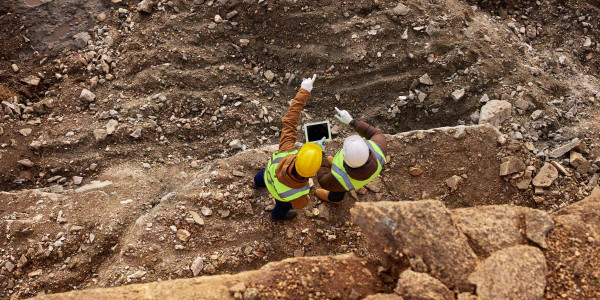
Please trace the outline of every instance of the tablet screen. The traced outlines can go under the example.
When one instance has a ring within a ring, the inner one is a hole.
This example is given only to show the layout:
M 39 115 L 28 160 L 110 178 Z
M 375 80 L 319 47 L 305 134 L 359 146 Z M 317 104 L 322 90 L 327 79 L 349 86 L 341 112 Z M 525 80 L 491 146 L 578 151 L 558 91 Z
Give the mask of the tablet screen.
M 320 123 L 306 124 L 306 133 L 308 141 L 308 142 L 312 142 L 319 141 L 324 137 L 327 139 L 330 139 L 330 135 L 328 123 L 327 122 L 324 122 Z

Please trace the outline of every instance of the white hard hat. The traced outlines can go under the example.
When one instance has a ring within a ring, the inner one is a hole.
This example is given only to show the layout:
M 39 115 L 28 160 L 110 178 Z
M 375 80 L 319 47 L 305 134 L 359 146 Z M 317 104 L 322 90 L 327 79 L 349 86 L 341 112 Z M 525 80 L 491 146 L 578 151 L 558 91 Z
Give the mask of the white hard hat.
M 353 135 L 346 138 L 344 142 L 343 149 L 343 153 L 344 161 L 349 167 L 355 168 L 363 166 L 367 161 L 369 157 L 369 149 L 364 139 L 358 135 Z

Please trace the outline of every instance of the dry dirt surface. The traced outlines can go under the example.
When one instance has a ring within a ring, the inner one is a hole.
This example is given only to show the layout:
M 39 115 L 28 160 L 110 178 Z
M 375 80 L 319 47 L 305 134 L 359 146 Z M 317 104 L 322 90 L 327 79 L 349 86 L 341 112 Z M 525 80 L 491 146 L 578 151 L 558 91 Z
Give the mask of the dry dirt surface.
M 370 243 L 349 215 L 356 202 L 439 200 L 449 209 L 505 204 L 524 206 L 552 213 L 567 209 L 588 195 L 598 185 L 600 164 L 600 78 L 600 3 L 596 1 L 474 1 L 466 0 L 404 1 L 208 0 L 141 1 L 115 0 L 4 0 L 0 5 L 0 269 L 0 298 L 27 298 L 40 294 L 216 274 L 229 274 L 258 269 L 268 263 L 292 257 L 321 256 L 352 253 L 373 265 L 383 259 L 377 243 Z M 379 178 L 347 199 L 340 207 L 331 207 L 313 197 L 298 219 L 286 223 L 272 222 L 267 214 L 274 204 L 266 191 L 252 188 L 252 176 L 262 167 L 278 142 L 282 118 L 303 77 L 317 73 L 315 88 L 303 112 L 301 123 L 330 119 L 335 140 L 327 144 L 327 154 L 334 154 L 351 130 L 333 118 L 335 105 L 387 133 L 390 151 L 386 168 Z M 596 247 L 585 235 L 573 240 L 561 224 L 548 234 L 548 276 L 545 298 L 591 298 L 598 283 Z M 400 274 L 381 267 L 376 273 L 380 282 L 358 296 L 391 291 Z M 562 265 L 556 261 L 583 255 L 586 263 Z M 339 297 L 351 297 L 351 289 Z M 316 298 L 336 297 L 312 294 Z

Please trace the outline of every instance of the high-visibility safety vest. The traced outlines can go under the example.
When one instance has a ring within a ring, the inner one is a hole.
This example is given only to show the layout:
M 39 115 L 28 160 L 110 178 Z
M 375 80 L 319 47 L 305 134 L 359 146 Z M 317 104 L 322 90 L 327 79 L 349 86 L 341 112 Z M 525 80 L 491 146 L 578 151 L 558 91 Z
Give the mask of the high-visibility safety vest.
M 308 181 L 306 185 L 300 188 L 296 189 L 291 188 L 280 182 L 276 177 L 276 171 L 278 164 L 285 156 L 297 154 L 299 150 L 292 150 L 294 151 L 282 152 L 277 151 L 273 153 L 273 154 L 267 165 L 266 169 L 264 173 L 265 184 L 271 195 L 276 199 L 280 201 L 288 202 L 296 199 L 302 196 L 309 194 L 310 190 L 310 186 Z
M 345 170 L 344 165 L 343 150 L 339 150 L 334 157 L 333 162 L 331 169 L 333 175 L 337 180 L 347 191 L 356 190 L 362 187 L 367 184 L 379 175 L 385 163 L 385 157 L 382 150 L 371 140 L 366 141 L 370 151 L 373 151 L 378 162 L 377 170 L 372 176 L 365 180 L 357 180 L 350 177 Z

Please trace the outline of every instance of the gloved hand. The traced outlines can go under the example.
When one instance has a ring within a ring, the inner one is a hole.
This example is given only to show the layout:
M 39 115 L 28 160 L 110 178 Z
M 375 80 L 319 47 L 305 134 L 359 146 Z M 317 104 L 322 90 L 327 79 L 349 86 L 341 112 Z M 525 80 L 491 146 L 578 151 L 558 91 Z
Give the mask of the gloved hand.
M 315 80 L 317 75 L 315 74 L 314 73 L 312 78 L 304 78 L 301 84 L 301 88 L 302 88 L 310 92 L 311 92 L 312 88 L 313 88 L 313 84 Z
M 323 152 L 325 152 L 325 141 L 326 137 L 323 137 L 320 141 L 314 142 L 321 147 Z
M 347 125 L 351 123 L 353 119 L 351 115 L 345 110 L 341 110 L 341 112 L 336 106 L 335 109 L 337 113 L 335 116 L 339 121 Z

